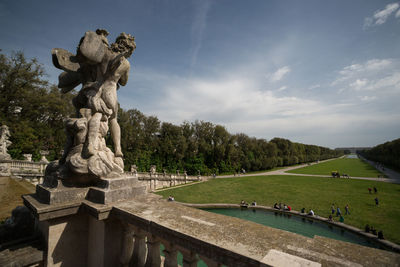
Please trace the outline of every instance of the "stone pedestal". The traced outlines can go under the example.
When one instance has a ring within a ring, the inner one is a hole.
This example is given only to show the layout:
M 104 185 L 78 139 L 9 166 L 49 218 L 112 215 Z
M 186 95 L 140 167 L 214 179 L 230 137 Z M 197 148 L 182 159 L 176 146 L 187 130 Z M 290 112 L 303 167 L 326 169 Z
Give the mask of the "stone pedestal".
M 118 201 L 130 199 L 146 193 L 146 186 L 139 182 L 137 177 L 129 176 L 120 176 L 122 177 L 110 178 L 102 178 L 97 181 L 96 185 L 88 187 L 79 187 L 67 186 L 59 182 L 57 187 L 54 188 L 43 185 L 37 185 L 36 190 L 36 198 L 41 202 L 47 204 L 56 204 L 70 202 L 77 202 L 85 200 L 88 200 L 95 203 L 106 204 Z
M 43 185 L 37 185 L 35 194 L 23 196 L 24 204 L 31 209 L 38 221 L 39 228 L 43 237 L 47 249 L 45 253 L 44 266 L 113 266 L 120 261 L 122 245 L 121 241 L 124 235 L 123 228 L 119 221 L 108 218 L 115 202 L 132 199 L 147 193 L 145 185 L 138 181 L 137 177 L 127 176 L 121 177 L 99 179 L 95 185 L 88 187 L 76 187 L 68 186 L 59 182 L 57 187 L 53 188 Z

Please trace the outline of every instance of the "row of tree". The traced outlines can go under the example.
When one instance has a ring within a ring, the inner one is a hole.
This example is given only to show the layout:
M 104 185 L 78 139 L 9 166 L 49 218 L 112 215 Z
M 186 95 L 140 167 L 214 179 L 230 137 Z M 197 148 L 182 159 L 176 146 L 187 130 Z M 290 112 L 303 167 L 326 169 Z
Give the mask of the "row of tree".
M 337 151 L 314 145 L 308 145 L 292 142 L 286 139 L 276 138 L 269 141 L 248 136 L 244 134 L 230 134 L 225 127 L 202 121 L 185 122 L 178 126 L 167 122 L 160 122 L 155 116 L 147 116 L 135 109 L 126 111 L 119 109 L 119 120 L 122 138 L 121 142 L 126 164 L 136 164 L 140 171 L 147 171 L 152 164 L 156 165 L 159 171 L 165 169 L 169 171 L 180 170 L 185 170 L 189 173 L 195 174 L 199 171 L 203 173 L 210 173 L 233 172 L 243 169 L 250 171 L 264 170 L 280 166 L 284 166 L 336 157 L 342 155 L 343 151 Z
M 204 174 L 239 171 L 243 168 L 247 171 L 265 170 L 278 166 L 283 166 L 325 159 L 341 155 L 342 152 L 313 145 L 306 145 L 279 138 L 275 138 L 269 141 L 250 137 L 244 134 L 231 134 L 222 126 L 203 121 L 185 122 L 179 125 L 159 121 L 156 116 L 147 116 L 135 109 L 127 110 L 119 109 L 119 123 L 121 127 L 121 141 L 126 167 L 135 164 L 139 171 L 148 171 L 151 165 L 156 165 L 158 171 L 166 170 L 170 172 L 177 170 L 185 170 L 190 174 L 195 174 L 199 171 Z M 10 127 L 12 145 L 8 148 L 12 158 L 21 159 L 23 153 L 32 153 L 35 160 L 39 159 L 41 150 L 49 151 L 48 160 L 58 159 L 65 143 L 64 124 L 66 118 L 75 112 L 71 102 L 76 93 L 61 94 L 59 90 L 44 79 L 44 73 L 40 64 L 35 60 L 27 61 L 22 53 L 15 53 L 10 58 L 0 53 L 0 124 L 6 124 Z M 106 140 L 110 145 L 112 140 Z
M 361 152 L 360 153 L 365 157 L 370 160 L 392 167 L 398 170 L 400 170 L 400 138 L 392 141 L 381 144 L 376 146 L 369 150 L 365 150 Z

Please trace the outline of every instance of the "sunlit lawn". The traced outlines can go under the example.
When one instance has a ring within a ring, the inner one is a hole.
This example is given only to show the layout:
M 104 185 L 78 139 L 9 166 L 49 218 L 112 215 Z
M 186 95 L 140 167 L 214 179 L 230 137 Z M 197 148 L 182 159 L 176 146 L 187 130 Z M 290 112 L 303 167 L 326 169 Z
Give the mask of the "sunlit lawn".
M 323 175 L 331 175 L 331 171 L 337 171 L 341 174 L 346 174 L 352 177 L 378 177 L 378 175 L 383 175 L 383 174 L 370 165 L 357 158 L 340 158 L 334 160 L 328 161 L 298 169 L 288 171 L 288 173 L 310 174 Z
M 164 191 L 157 193 L 165 197 L 173 195 L 176 201 L 191 203 L 239 203 L 242 199 L 250 203 L 255 199 L 259 205 L 273 206 L 275 202 L 281 202 L 289 205 L 295 210 L 300 210 L 304 207 L 308 211 L 311 207 L 316 214 L 325 217 L 329 217 L 331 204 L 339 205 L 344 215 L 345 205 L 349 203 L 351 215 L 345 215 L 345 223 L 363 229 L 366 224 L 372 225 L 379 230 L 383 230 L 385 237 L 393 242 L 400 243 L 400 199 L 400 185 L 362 180 L 341 179 L 295 176 L 260 176 L 223 179 L 215 179 L 202 183 Z M 369 194 L 368 188 L 374 186 L 378 187 L 378 194 Z M 375 206 L 375 197 L 379 198 L 379 206 Z

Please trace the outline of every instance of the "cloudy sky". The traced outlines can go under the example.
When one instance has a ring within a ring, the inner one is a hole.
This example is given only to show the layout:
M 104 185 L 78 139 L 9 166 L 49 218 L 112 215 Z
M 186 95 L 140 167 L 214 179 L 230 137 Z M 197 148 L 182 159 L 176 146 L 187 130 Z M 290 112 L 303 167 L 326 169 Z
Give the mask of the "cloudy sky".
M 108 29 L 110 43 L 121 32 L 132 33 L 136 38 L 137 48 L 131 59 L 130 82 L 119 90 L 119 102 L 124 109 L 136 108 L 148 115 L 156 115 L 160 120 L 179 124 L 184 121 L 202 120 L 225 126 L 232 133 L 244 133 L 269 140 L 275 137 L 287 138 L 293 141 L 330 147 L 357 146 L 371 146 L 400 137 L 400 2 L 371 0 L 315 1 L 257 1 L 206 1 L 172 0 L 160 1 L 60 1 L 0 0 L 0 47 L 6 54 L 22 50 L 28 58 L 36 57 L 45 67 L 49 80 L 56 83 L 60 71 L 52 66 L 50 52 L 53 47 L 64 48 L 74 53 L 79 40 L 87 30 Z

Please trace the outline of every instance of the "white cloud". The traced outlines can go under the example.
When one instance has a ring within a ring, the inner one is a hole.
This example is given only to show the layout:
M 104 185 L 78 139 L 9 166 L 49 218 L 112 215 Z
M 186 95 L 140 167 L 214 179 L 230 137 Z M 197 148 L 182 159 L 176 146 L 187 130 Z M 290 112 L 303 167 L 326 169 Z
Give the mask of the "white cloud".
M 318 88 L 322 87 L 321 86 L 320 84 L 316 84 L 311 86 L 308 88 L 308 90 L 312 90 Z
M 284 76 L 290 72 L 291 70 L 289 66 L 285 66 L 281 68 L 279 68 L 276 72 L 272 73 L 269 77 L 270 79 L 270 81 L 275 82 L 282 80 Z
M 360 90 L 364 89 L 369 90 L 374 90 L 378 88 L 378 86 L 370 87 L 366 86 L 367 84 L 371 85 L 375 84 L 379 80 L 392 75 L 392 73 L 395 68 L 400 66 L 398 60 L 392 59 L 373 59 L 367 61 L 364 63 L 355 63 L 351 65 L 345 67 L 337 73 L 339 73 L 337 78 L 331 83 L 331 86 L 340 86 L 339 92 L 341 92 L 348 88 L 356 90 Z
M 400 5 L 400 4 L 396 2 L 394 3 L 389 4 L 383 9 L 375 11 L 372 17 L 369 17 L 365 18 L 364 23 L 364 27 L 367 28 L 374 25 L 381 25 L 385 23 L 392 13 L 393 14 L 397 10 L 399 9 Z M 398 18 L 400 14 L 398 10 L 395 17 Z
M 193 22 L 191 30 L 192 47 L 191 50 L 191 66 L 193 67 L 197 62 L 198 53 L 199 53 L 202 44 L 204 32 L 206 28 L 207 22 L 207 16 L 210 6 L 210 2 L 205 0 L 206 1 L 200 1 L 196 2 L 196 6 L 195 15 L 193 19 Z
M 368 102 L 372 101 L 376 99 L 376 96 L 361 96 L 363 97 L 359 97 L 361 101 Z
M 356 81 L 350 84 L 351 85 L 349 86 L 355 90 L 359 90 L 363 89 L 368 82 L 368 80 L 366 79 L 357 79 Z
M 278 91 L 283 91 L 287 89 L 287 86 L 283 86 L 279 88 Z

